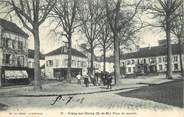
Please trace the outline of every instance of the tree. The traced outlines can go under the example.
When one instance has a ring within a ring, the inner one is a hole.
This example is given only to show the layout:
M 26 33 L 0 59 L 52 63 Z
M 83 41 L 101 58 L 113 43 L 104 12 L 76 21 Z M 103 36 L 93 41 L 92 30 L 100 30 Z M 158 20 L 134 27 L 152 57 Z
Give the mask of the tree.
M 39 29 L 40 25 L 44 22 L 50 12 L 54 6 L 56 2 L 56 0 L 8 0 L 2 2 L 6 4 L 6 7 L 9 7 L 10 9 L 11 10 L 6 12 L 9 13 L 11 12 L 9 11 L 14 11 L 16 15 L 20 20 L 24 27 L 30 32 L 31 32 L 34 38 L 34 51 L 35 49 L 34 58 L 34 89 L 38 90 L 42 89 L 41 81 L 41 77 L 40 63 L 39 58 L 40 60 L 40 46 Z
M 72 35 L 74 32 L 74 31 L 78 26 L 77 22 L 76 21 L 77 10 L 78 0 L 58 0 L 58 1 L 54 8 L 53 7 L 53 12 L 52 17 L 58 22 L 58 26 L 57 24 L 56 28 L 60 28 L 64 30 L 62 32 L 60 31 L 62 35 L 66 37 L 67 38 L 68 48 L 68 59 L 67 68 L 68 66 L 67 73 L 67 81 L 70 82 L 71 82 L 71 64 L 72 58 L 71 54 L 72 44 Z
M 139 36 L 138 38 L 137 33 L 138 33 L 144 28 L 148 26 L 146 24 L 145 26 L 141 18 L 139 17 L 134 18 L 131 22 L 129 22 L 127 23 L 122 30 L 120 34 L 121 36 L 119 48 L 120 48 L 120 56 L 121 58 L 124 53 L 124 51 L 130 51 L 134 49 L 137 49 L 138 44 L 139 40 Z
M 167 43 L 167 71 L 166 76 L 168 79 L 172 79 L 172 53 L 171 36 L 171 32 L 173 20 L 179 16 L 176 14 L 175 14 L 177 10 L 181 4 L 183 0 L 157 0 L 157 2 L 158 4 L 152 6 L 151 9 L 152 10 L 155 17 L 159 19 L 159 22 L 161 26 L 165 30 Z
M 184 47 L 183 49 L 184 39 L 184 33 L 183 35 L 184 31 L 184 6 L 183 8 L 184 3 L 184 1 L 178 10 L 177 9 L 176 15 L 178 15 L 178 17 L 174 19 L 172 24 L 173 24 L 172 30 L 171 28 L 173 34 L 177 37 L 178 41 L 179 51 L 180 64 L 181 74 L 184 78 L 184 70 L 183 65 L 184 67 L 183 62 L 182 55 L 184 51 L 183 52 Z
M 108 14 L 106 14 L 111 30 L 113 34 L 114 48 L 114 66 L 115 74 L 116 84 L 119 84 L 120 76 L 120 54 L 119 56 L 120 52 L 120 41 L 121 37 L 120 35 L 122 30 L 126 24 L 132 20 L 135 16 L 138 10 L 138 7 L 142 1 L 142 0 L 139 1 L 135 6 L 135 11 L 132 13 L 127 13 L 127 15 L 124 15 L 124 12 L 122 7 L 125 7 L 125 4 L 124 6 L 122 5 L 123 1 L 121 0 L 116 0 L 118 1 L 112 0 L 104 0 L 105 4 L 106 12 Z M 124 17 L 124 16 L 128 16 L 129 17 Z M 132 4 L 131 6 L 133 6 Z
M 81 30 L 84 34 L 87 39 L 87 45 L 91 46 L 90 47 L 90 55 L 91 53 L 90 62 L 90 73 L 93 74 L 94 64 L 93 66 L 94 58 L 94 50 L 97 45 L 96 40 L 97 39 L 99 35 L 100 29 L 98 25 L 103 16 L 103 8 L 101 6 L 101 1 L 99 0 L 83 0 L 80 5 L 81 7 L 79 9 L 79 20 L 81 23 Z
M 102 48 L 103 52 L 103 72 L 106 72 L 106 51 L 111 47 L 113 43 L 112 37 L 111 33 L 112 35 L 108 22 L 107 24 L 106 20 L 102 20 L 104 21 L 99 24 L 100 26 L 100 30 L 101 28 L 98 40 L 99 44 Z

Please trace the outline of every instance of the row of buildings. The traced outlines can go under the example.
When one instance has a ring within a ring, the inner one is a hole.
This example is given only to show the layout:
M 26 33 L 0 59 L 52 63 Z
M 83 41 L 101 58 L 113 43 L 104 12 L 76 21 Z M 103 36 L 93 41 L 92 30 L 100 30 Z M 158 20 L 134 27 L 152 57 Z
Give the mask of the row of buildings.
M 0 73 L 1 77 L 0 81 L 0 85 L 21 84 L 29 83 L 29 81 L 33 79 L 34 75 L 34 50 L 28 49 L 28 35 L 20 28 L 15 24 L 11 22 L 7 21 L 3 19 L 0 19 Z M 158 46 L 142 48 L 135 52 L 124 54 L 120 59 L 121 73 L 127 75 L 134 75 L 154 73 L 165 72 L 167 64 L 166 63 L 167 58 L 166 57 L 166 45 L 161 42 Z M 62 46 L 44 55 L 40 53 L 40 63 L 42 70 L 42 74 L 44 78 L 61 80 L 66 77 L 67 69 L 67 46 Z M 80 73 L 87 74 L 89 67 L 89 59 L 90 57 L 82 52 L 72 48 L 72 65 L 71 72 L 73 77 Z M 179 49 L 177 44 L 172 44 L 173 56 L 173 60 L 172 65 L 173 71 L 179 72 L 181 70 L 180 68 Z M 94 64 L 94 69 L 97 73 L 103 71 L 103 60 L 95 59 Z M 114 71 L 113 62 L 112 60 L 107 60 L 106 65 L 106 69 L 109 73 Z M 182 56 L 184 62 L 184 53 Z
M 161 40 L 160 42 L 159 40 L 159 45 L 157 46 L 141 48 L 137 51 L 136 52 L 128 53 L 124 54 L 121 58 L 121 70 L 122 74 L 131 75 L 145 74 L 154 73 L 162 73 L 167 71 L 167 48 L 166 41 Z M 175 72 L 179 72 L 181 71 L 180 56 L 180 51 L 179 46 L 176 42 L 175 44 L 172 44 L 172 71 Z M 181 50 L 182 54 L 182 58 L 183 64 L 184 66 L 184 50 Z
M 0 82 L 0 86 L 3 86 L 15 84 L 28 84 L 32 79 L 33 81 L 34 73 L 34 50 L 28 49 L 28 35 L 19 27 L 15 24 L 11 22 L 7 21 L 3 19 L 0 19 L 0 73 L 1 77 Z M 44 78 L 51 79 L 62 79 L 66 77 L 67 69 L 67 47 L 63 46 L 44 55 L 40 53 L 40 63 L 42 71 L 42 76 L 44 76 Z M 72 69 L 71 67 L 72 76 L 75 76 L 80 73 L 85 74 L 87 74 L 88 70 L 88 57 L 81 52 L 73 48 L 72 49 Z M 99 70 L 100 66 L 100 62 L 95 60 L 94 65 L 96 70 Z

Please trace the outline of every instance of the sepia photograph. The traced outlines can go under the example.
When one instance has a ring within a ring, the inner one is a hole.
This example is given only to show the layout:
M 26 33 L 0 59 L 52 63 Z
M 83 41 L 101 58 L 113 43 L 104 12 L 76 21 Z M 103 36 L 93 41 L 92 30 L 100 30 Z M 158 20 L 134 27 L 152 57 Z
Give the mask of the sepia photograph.
M 0 116 L 5 117 L 109 117 L 150 117 L 154 116 L 161 117 L 165 116 L 170 117 L 184 117 L 184 0 L 0 0 Z

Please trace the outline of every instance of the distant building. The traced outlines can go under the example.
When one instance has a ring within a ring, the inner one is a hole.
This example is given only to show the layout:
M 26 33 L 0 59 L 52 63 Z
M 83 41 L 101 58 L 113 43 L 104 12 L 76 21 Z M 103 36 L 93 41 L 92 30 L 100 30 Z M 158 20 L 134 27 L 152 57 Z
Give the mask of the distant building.
M 99 72 L 101 72 L 101 61 L 98 57 L 94 56 L 94 57 L 93 61 L 94 59 L 93 63 L 94 73 Z M 91 65 L 91 59 L 92 58 L 88 57 L 88 73 L 90 71 Z
M 84 49 L 85 47 L 85 43 L 84 45 L 83 43 L 84 47 L 82 48 L 81 49 L 82 53 L 86 56 L 87 56 L 87 60 L 88 64 L 87 69 L 89 70 L 86 72 L 90 73 L 91 65 L 91 56 L 90 49 Z M 95 56 L 95 55 L 94 53 L 93 60 L 93 71 L 96 72 L 100 72 L 101 70 L 101 62 L 99 58 L 100 57 Z
M 106 57 L 106 69 L 105 67 L 106 71 L 107 72 L 111 73 L 114 72 L 114 67 L 113 56 L 109 56 L 111 57 Z M 104 67 L 104 63 L 103 60 L 104 62 L 103 57 L 102 55 L 100 58 L 99 56 L 100 67 L 100 71 L 103 71 Z
M 165 44 L 161 42 L 159 46 L 155 46 L 151 47 L 141 48 L 136 52 L 124 54 L 121 58 L 121 70 L 122 74 L 130 75 L 141 74 L 157 73 L 162 72 L 166 72 L 167 68 L 167 53 Z M 181 71 L 180 66 L 179 51 L 178 44 L 172 44 L 172 69 L 174 72 L 178 72 Z M 184 54 L 182 56 L 184 62 Z
M 7 21 L 3 19 L 0 19 L 0 61 L 1 79 L 1 84 L 4 85 L 19 84 L 23 84 L 28 83 L 28 76 L 26 71 L 27 69 L 28 51 L 28 45 L 27 43 L 28 35 L 15 24 L 11 22 Z
M 68 58 L 68 54 L 67 50 L 68 50 L 66 46 L 63 46 L 59 48 L 50 52 L 47 54 L 45 54 L 45 59 L 46 63 L 45 68 L 45 72 L 48 79 L 57 79 L 61 80 L 65 78 L 67 75 L 67 68 Z M 87 74 L 87 57 L 82 53 L 77 50 L 72 48 L 71 54 L 72 52 L 72 58 L 71 73 L 72 77 L 75 77 L 78 73 Z

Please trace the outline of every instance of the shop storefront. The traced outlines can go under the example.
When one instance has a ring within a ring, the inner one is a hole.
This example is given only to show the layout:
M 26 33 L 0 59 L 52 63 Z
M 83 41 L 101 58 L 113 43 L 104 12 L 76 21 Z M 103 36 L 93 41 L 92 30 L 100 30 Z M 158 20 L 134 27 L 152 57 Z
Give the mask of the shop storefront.
M 1 85 L 4 86 L 19 85 L 24 85 L 29 84 L 29 78 L 27 72 L 27 68 L 19 67 L 2 67 L 1 70 Z
M 67 76 L 67 68 L 55 68 L 54 71 L 54 77 L 58 80 L 64 80 Z M 80 72 L 82 76 L 82 68 L 71 68 L 71 75 L 72 77 L 76 77 Z

